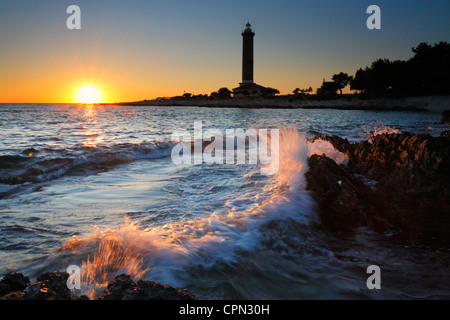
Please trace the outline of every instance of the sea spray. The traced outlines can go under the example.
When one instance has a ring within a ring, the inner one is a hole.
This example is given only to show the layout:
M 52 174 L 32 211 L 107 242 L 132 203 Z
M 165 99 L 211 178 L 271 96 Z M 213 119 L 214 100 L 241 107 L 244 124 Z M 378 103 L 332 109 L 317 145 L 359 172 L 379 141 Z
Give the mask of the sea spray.
M 372 143 L 374 137 L 378 135 L 384 134 L 401 133 L 401 131 L 393 127 L 386 125 L 381 121 L 377 125 L 373 125 L 372 128 L 367 128 L 365 125 L 363 128 L 364 132 L 366 132 L 369 136 L 368 143 Z
M 250 252 L 255 253 L 270 246 L 274 249 L 285 246 L 279 235 L 273 234 L 274 230 L 273 226 L 284 226 L 292 221 L 306 229 L 312 220 L 318 219 L 314 214 L 314 202 L 305 188 L 306 184 L 304 174 L 308 171 L 307 158 L 313 153 L 326 154 L 341 162 L 345 161 L 343 155 L 333 149 L 329 143 L 321 142 L 317 144 L 307 142 L 304 134 L 294 129 L 281 128 L 280 133 L 279 170 L 273 175 L 267 178 L 263 187 L 256 192 L 246 193 L 227 201 L 228 212 L 224 214 L 213 212 L 208 216 L 192 220 L 182 220 L 158 226 L 141 226 L 127 218 L 124 225 L 118 228 L 96 227 L 95 232 L 86 238 L 73 237 L 59 251 L 72 253 L 75 259 L 81 259 L 83 288 L 91 297 L 117 274 L 124 273 L 130 274 L 134 279 L 144 278 L 176 286 L 184 286 L 189 283 L 188 270 L 193 267 L 205 269 L 211 268 L 219 264 L 231 265 L 239 262 L 241 258 Z M 246 201 L 251 205 L 237 205 Z M 249 168 L 256 172 L 257 168 Z M 294 235 L 288 238 L 296 239 Z

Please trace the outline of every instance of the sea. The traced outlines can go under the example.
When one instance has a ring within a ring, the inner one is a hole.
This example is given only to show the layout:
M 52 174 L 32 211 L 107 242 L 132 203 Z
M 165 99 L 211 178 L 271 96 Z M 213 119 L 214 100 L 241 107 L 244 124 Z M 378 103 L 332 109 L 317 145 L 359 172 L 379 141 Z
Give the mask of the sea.
M 104 291 L 107 282 L 119 274 L 129 274 L 135 280 L 149 280 L 187 289 L 201 299 L 423 299 L 450 298 L 449 250 L 432 248 L 422 244 L 393 241 L 393 231 L 380 234 L 364 227 L 358 228 L 353 236 L 341 237 L 323 231 L 315 202 L 306 186 L 307 158 L 312 154 L 326 154 L 344 166 L 347 159 L 327 142 L 311 143 L 306 140 L 318 134 L 335 134 L 352 142 L 369 141 L 371 134 L 398 132 L 426 133 L 435 136 L 447 128 L 440 123 L 440 112 L 369 111 L 320 109 L 269 109 L 55 104 L 0 104 L 0 278 L 9 271 L 20 272 L 32 278 L 46 271 L 65 271 L 72 265 L 81 269 L 81 288 L 73 292 L 96 298 Z M 279 129 L 279 166 L 276 172 L 262 175 L 260 163 L 173 163 L 172 150 L 180 141 L 173 141 L 173 133 L 180 129 L 192 132 L 200 121 L 204 130 L 215 129 L 225 133 L 227 129 Z M 368 266 L 380 267 L 381 289 L 368 288 Z

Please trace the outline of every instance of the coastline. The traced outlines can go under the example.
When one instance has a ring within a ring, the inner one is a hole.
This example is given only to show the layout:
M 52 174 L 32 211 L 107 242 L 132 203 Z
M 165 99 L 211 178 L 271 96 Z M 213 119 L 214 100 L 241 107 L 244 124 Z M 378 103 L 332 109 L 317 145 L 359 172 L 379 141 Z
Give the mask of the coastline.
M 225 99 L 176 99 L 154 100 L 146 100 L 131 102 L 123 102 L 104 104 L 107 105 L 132 106 L 168 106 L 191 107 L 226 108 L 253 108 L 257 109 L 262 108 L 289 109 L 327 109 L 350 110 L 389 111 L 407 111 L 440 112 L 450 109 L 450 96 L 432 96 L 397 98 L 383 98 L 361 99 L 352 95 L 343 95 L 345 96 L 329 99 L 320 99 L 307 97 L 304 99 L 294 99 L 286 97 L 262 98 L 253 98 L 239 99 L 235 98 Z
M 398 243 L 410 246 L 420 246 L 427 249 L 424 259 L 440 268 L 447 268 L 449 264 L 447 249 L 450 242 L 450 187 L 450 139 L 444 134 L 434 138 L 427 134 L 397 133 L 373 135 L 372 142 L 364 141 L 353 143 L 339 136 L 317 135 L 310 141 L 323 140 L 330 142 L 335 149 L 343 153 L 349 160 L 348 164 L 339 164 L 325 155 L 312 155 L 308 160 L 309 168 L 305 175 L 308 189 L 317 203 L 317 211 L 321 221 L 315 226 L 324 233 L 341 240 L 350 239 L 358 228 L 366 228 L 384 237 L 386 243 Z M 178 288 L 148 280 L 131 279 L 130 275 L 118 274 L 104 285 L 104 290 L 99 296 L 73 295 L 66 285 L 69 274 L 59 271 L 49 271 L 37 276 L 35 282 L 31 282 L 29 278 L 20 273 L 12 272 L 5 274 L 0 280 L 0 300 L 194 300 L 199 299 L 196 292 L 186 288 Z

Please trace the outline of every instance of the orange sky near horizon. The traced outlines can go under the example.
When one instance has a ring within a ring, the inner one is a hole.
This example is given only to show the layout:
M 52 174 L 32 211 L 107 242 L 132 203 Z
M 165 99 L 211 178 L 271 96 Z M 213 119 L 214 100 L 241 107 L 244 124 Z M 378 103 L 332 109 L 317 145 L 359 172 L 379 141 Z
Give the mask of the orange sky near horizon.
M 125 52 L 110 55 L 103 53 L 103 59 L 98 59 L 90 48 L 81 53 L 73 48 L 53 52 L 42 48 L 35 48 L 32 59 L 27 55 L 11 57 L 17 63 L 4 66 L 2 72 L 9 77 L 0 77 L 0 103 L 76 103 L 75 98 L 76 89 L 84 84 L 91 83 L 100 89 L 104 98 L 104 103 L 127 102 L 181 95 L 185 92 L 196 94 L 208 94 L 222 87 L 227 87 L 231 89 L 239 85 L 241 73 L 241 65 L 240 48 L 226 59 L 228 64 L 222 65 L 212 59 L 205 59 L 202 66 L 185 60 L 176 62 L 156 59 L 143 61 L 141 56 L 130 64 Z M 319 73 L 313 68 L 292 68 L 280 66 L 276 69 L 255 60 L 255 82 L 265 86 L 275 87 L 283 94 L 291 93 L 296 87 L 305 88 L 312 86 L 314 90 L 321 85 L 325 72 Z M 239 46 L 241 40 L 236 36 Z
M 198 51 L 192 49 L 183 53 L 158 51 L 149 54 L 143 49 L 137 52 L 123 48 L 114 48 L 113 43 L 96 43 L 92 37 L 69 33 L 70 37 L 61 43 L 54 43 L 49 36 L 45 41 L 29 40 L 18 44 L 18 48 L 5 48 L 0 65 L 4 76 L 0 76 L 0 103 L 75 103 L 75 91 L 81 84 L 92 83 L 102 91 L 105 103 L 136 101 L 181 95 L 185 92 L 196 94 L 208 94 L 222 87 L 235 88 L 241 80 L 241 37 L 239 33 L 234 35 L 232 48 L 227 42 L 214 50 L 202 48 Z M 274 53 L 262 50 L 259 43 L 255 41 L 255 83 L 276 88 L 283 94 L 291 93 L 296 87 L 305 88 L 311 86 L 315 89 L 320 86 L 322 80 L 328 73 L 324 67 L 308 66 L 306 61 L 295 66 L 276 62 L 268 64 Z M 74 43 L 69 41 L 74 38 Z
M 350 0 L 344 2 L 326 1 L 326 5 L 314 1 L 262 0 L 257 2 L 237 0 L 219 1 L 194 0 L 189 2 L 176 0 L 170 5 L 163 1 L 135 0 L 131 1 L 111 0 L 106 1 L 78 0 L 81 11 L 82 30 L 69 30 L 66 26 L 66 8 L 73 3 L 68 0 L 42 0 L 38 1 L 4 1 L 0 3 L 0 103 L 75 103 L 74 93 L 80 85 L 91 83 L 101 89 L 105 103 L 124 102 L 175 96 L 185 93 L 208 94 L 222 87 L 235 88 L 241 81 L 242 42 L 241 31 L 249 19 L 255 28 L 254 79 L 257 84 L 278 89 L 281 94 L 290 94 L 296 87 L 318 89 L 324 79 L 330 81 L 333 74 L 343 72 L 353 75 L 358 68 L 367 66 L 379 58 L 407 60 L 412 56 L 411 48 L 422 42 L 434 43 L 448 39 L 448 2 L 437 2 L 432 6 L 421 1 L 407 7 L 405 0 L 383 2 L 383 28 L 372 32 L 366 26 L 368 1 Z M 422 15 L 426 8 L 428 15 Z
M 121 67 L 120 63 L 104 64 L 100 65 L 87 72 L 81 68 L 63 63 L 52 63 L 46 60 L 56 60 L 49 57 L 43 58 L 43 62 L 37 65 L 31 66 L 24 62 L 20 67 L 16 67 L 3 71 L 13 76 L 6 78 L 0 78 L 0 86 L 2 90 L 0 97 L 0 103 L 76 103 L 75 96 L 76 89 L 84 84 L 91 83 L 100 89 L 103 95 L 104 103 L 135 101 L 180 95 L 187 91 L 193 94 L 209 94 L 223 86 L 231 89 L 238 86 L 240 73 L 240 66 L 238 61 L 234 70 L 223 70 L 224 75 L 214 72 L 209 73 L 199 70 L 193 70 L 185 71 L 177 77 L 160 77 L 165 74 L 164 70 L 155 70 L 155 79 L 148 71 L 136 72 L 128 65 Z M 311 85 L 315 89 L 322 83 L 316 76 L 315 83 L 302 83 L 291 74 L 290 80 L 286 77 L 284 87 L 272 85 L 263 81 L 259 82 L 263 85 L 276 87 L 283 94 L 291 93 L 296 87 L 306 88 Z M 223 81 L 224 78 L 235 79 L 235 81 Z M 274 78 L 269 75 L 267 78 Z

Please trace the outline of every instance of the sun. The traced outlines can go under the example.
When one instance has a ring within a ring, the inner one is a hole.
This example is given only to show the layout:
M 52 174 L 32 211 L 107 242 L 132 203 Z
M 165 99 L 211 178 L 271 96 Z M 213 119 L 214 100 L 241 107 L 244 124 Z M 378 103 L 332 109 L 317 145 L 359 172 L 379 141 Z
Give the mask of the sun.
M 90 104 L 99 103 L 103 102 L 103 95 L 101 89 L 100 89 L 95 85 L 90 83 L 88 84 L 84 84 L 78 87 L 75 91 L 74 99 L 76 103 Z

